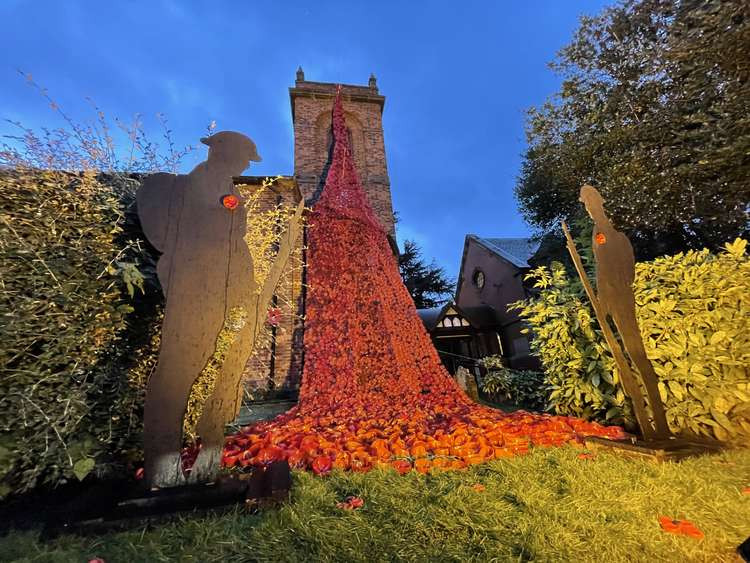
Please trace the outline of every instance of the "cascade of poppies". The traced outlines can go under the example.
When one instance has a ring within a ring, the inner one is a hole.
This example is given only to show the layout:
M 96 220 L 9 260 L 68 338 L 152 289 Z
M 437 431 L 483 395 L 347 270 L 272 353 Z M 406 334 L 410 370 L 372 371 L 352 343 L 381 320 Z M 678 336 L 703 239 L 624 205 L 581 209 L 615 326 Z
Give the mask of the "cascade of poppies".
M 319 474 L 334 468 L 364 470 L 387 463 L 399 470 L 464 467 L 469 464 L 525 452 L 531 446 L 558 445 L 588 435 L 623 437 L 622 430 L 568 417 L 532 414 L 522 411 L 509 414 L 475 404 L 464 393 L 443 366 L 402 279 L 385 231 L 374 213 L 361 186 L 349 144 L 339 86 L 332 110 L 333 150 L 325 186 L 310 215 L 307 264 L 309 290 L 306 301 L 304 345 L 305 361 L 298 405 L 272 421 L 259 423 L 227 438 L 224 460 L 225 466 L 261 464 L 287 458 L 292 466 L 311 468 Z
M 302 411 L 340 409 L 350 409 L 367 416 L 392 417 L 413 412 L 414 407 L 451 407 L 468 404 L 468 400 L 445 370 L 417 313 L 412 300 L 401 279 L 397 263 L 384 230 L 374 213 L 359 180 L 349 143 L 340 93 L 334 104 L 332 123 L 334 142 L 331 161 L 324 189 L 310 216 L 308 263 L 308 283 L 310 287 L 306 304 L 305 339 L 305 361 L 299 404 Z

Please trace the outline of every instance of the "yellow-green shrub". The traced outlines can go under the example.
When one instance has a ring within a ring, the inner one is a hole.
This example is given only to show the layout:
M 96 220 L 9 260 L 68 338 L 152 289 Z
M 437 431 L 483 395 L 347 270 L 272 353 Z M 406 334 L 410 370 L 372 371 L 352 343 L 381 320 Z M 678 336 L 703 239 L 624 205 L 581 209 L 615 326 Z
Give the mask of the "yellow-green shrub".
M 134 290 L 154 276 L 141 277 L 141 271 L 153 273 L 153 261 L 146 249 L 138 243 L 131 203 L 138 183 L 124 176 L 104 177 L 91 173 L 75 174 L 19 168 L 0 172 L 0 311 L 3 317 L 0 326 L 0 495 L 24 491 L 41 484 L 55 485 L 72 478 L 83 478 L 94 469 L 99 474 L 122 463 L 134 449 L 139 449 L 142 389 L 129 383 L 129 371 L 147 363 L 155 351 L 148 347 L 159 305 L 158 289 L 147 292 L 152 299 Z
M 687 428 L 697 433 L 712 435 L 721 440 L 750 440 L 750 259 L 746 253 L 747 241 L 738 239 L 719 255 L 712 255 L 706 250 L 689 252 L 638 264 L 635 286 L 639 322 L 648 355 L 660 379 L 659 389 L 667 408 L 667 417 L 673 429 Z
M 607 421 L 632 427 L 632 417 L 629 403 L 617 384 L 618 378 L 613 361 L 580 285 L 570 278 L 561 264 L 553 263 L 551 268 L 539 267 L 528 274 L 527 278 L 535 280 L 534 287 L 540 290 L 537 298 L 512 304 L 533 331 L 531 346 L 533 351 L 540 359 L 544 368 L 547 386 L 550 390 L 547 401 L 548 409 L 560 414 Z
M 666 406 L 669 425 L 675 432 L 683 429 L 722 440 L 739 442 L 750 440 L 750 260 L 746 252 L 746 241 L 738 239 L 717 256 L 704 251 L 692 251 L 637 264 L 634 288 L 639 323 L 648 354 L 660 379 L 659 388 Z M 619 388 L 611 385 L 618 380 L 614 363 L 579 284 L 572 283 L 561 266 L 557 265 L 550 269 L 540 267 L 529 274 L 541 292 L 537 298 L 514 304 L 534 332 L 532 347 L 543 363 L 548 382 L 553 388 L 549 401 L 552 409 L 561 413 L 615 421 L 622 419 L 632 422 L 632 416 Z

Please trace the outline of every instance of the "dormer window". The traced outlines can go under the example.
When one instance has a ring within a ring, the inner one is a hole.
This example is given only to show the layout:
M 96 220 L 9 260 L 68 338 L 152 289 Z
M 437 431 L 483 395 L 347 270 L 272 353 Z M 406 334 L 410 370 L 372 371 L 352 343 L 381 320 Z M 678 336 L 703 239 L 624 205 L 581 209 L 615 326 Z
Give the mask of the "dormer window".
M 481 290 L 484 286 L 485 282 L 485 275 L 481 270 L 477 269 L 474 273 L 472 279 L 473 283 L 477 288 Z
M 452 311 L 449 312 L 453 313 L 443 318 L 443 319 L 437 326 L 445 328 L 456 328 L 467 327 L 471 324 L 464 318 L 459 316 Z

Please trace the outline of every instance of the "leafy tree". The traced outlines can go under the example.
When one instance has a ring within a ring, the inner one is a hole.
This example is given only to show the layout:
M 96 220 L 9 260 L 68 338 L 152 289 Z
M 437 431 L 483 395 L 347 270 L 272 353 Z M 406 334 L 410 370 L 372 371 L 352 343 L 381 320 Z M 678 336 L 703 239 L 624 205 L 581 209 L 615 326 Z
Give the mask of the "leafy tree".
M 561 219 L 570 219 L 583 213 L 577 196 L 582 183 L 591 183 L 603 193 L 612 219 L 630 235 L 640 259 L 687 249 L 707 247 L 715 251 L 724 241 L 747 235 L 750 204 L 750 72 L 750 4 L 745 0 L 625 0 L 594 17 L 583 17 L 572 42 L 560 52 L 552 67 L 565 78 L 560 91 L 548 102 L 529 111 L 527 123 L 528 147 L 515 191 L 525 218 L 542 232 L 554 230 Z
M 404 244 L 404 250 L 399 257 L 399 270 L 404 283 L 413 299 L 417 309 L 436 307 L 448 301 L 454 290 L 455 282 L 448 278 L 443 268 L 437 265 L 434 260 L 429 264 L 425 263 L 418 246 L 414 241 L 406 240 Z

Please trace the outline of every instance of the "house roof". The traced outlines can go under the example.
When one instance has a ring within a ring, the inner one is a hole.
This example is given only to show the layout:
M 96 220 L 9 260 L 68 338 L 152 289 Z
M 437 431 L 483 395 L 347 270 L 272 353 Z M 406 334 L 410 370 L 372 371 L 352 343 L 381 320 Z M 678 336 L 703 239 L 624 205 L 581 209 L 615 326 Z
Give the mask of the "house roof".
M 417 312 L 423 323 L 428 331 L 430 331 L 436 326 L 439 321 L 442 312 L 445 307 L 439 306 L 441 307 L 437 307 L 422 309 L 418 309 Z
M 535 254 L 541 244 L 529 238 L 486 238 L 471 234 L 466 235 L 459 273 L 459 278 L 457 282 L 455 301 L 459 301 L 460 294 L 463 285 L 464 271 L 464 266 L 470 243 L 472 241 L 480 245 L 502 259 L 508 262 L 519 269 L 530 267 L 528 260 Z
M 473 235 L 467 235 L 467 239 L 472 239 L 511 263 L 520 268 L 526 268 L 530 267 L 528 261 L 536 252 L 539 249 L 540 243 L 529 238 L 484 238 Z

